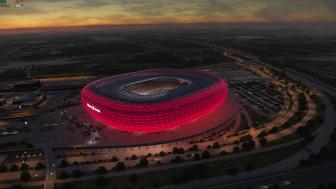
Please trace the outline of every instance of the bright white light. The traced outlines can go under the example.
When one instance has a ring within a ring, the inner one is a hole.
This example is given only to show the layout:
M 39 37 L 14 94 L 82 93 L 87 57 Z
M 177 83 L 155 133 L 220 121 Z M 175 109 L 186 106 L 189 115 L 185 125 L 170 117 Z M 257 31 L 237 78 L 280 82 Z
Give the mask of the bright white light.
M 87 107 L 88 107 L 92 110 L 98 113 L 101 113 L 101 111 L 94 106 L 89 104 L 90 103 L 87 103 Z

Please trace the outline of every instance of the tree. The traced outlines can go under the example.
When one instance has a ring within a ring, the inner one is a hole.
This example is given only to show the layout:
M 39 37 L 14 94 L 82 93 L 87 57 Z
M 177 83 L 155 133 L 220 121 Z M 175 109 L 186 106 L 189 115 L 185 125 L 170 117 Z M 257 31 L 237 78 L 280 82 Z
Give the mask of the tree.
M 245 142 L 242 144 L 242 148 L 244 151 L 248 151 L 251 150 L 255 148 L 255 142 L 253 141 L 247 141 L 249 142 Z
M 126 168 L 125 164 L 122 162 L 118 162 L 114 168 L 113 169 L 113 170 L 120 171 L 127 169 Z
M 57 176 L 57 178 L 61 180 L 69 178 L 69 176 L 67 172 L 65 171 L 60 171 Z
M 136 184 L 136 183 L 138 180 L 138 175 L 136 174 L 130 174 L 128 177 L 128 181 L 132 184 Z
M 45 168 L 45 166 L 42 162 L 38 162 L 35 167 L 35 170 L 40 170 Z
M 133 154 L 130 159 L 132 160 L 136 160 L 137 158 L 138 157 L 134 154 Z
M 199 159 L 201 158 L 199 153 L 195 153 L 193 157 L 195 161 L 201 160 Z
M 235 153 L 239 153 L 240 152 L 240 148 L 237 146 L 236 145 L 233 149 L 234 154 Z
M 0 173 L 6 172 L 7 171 L 7 167 L 6 166 L 2 164 L 1 166 L 0 164 Z
M 217 142 L 215 142 L 212 147 L 215 149 L 216 149 L 220 148 L 220 144 Z
M 183 162 L 183 160 L 180 156 L 176 156 L 170 161 L 173 163 L 179 163 Z
M 177 147 L 174 147 L 172 151 L 173 154 L 178 154 L 178 150 L 179 151 Z
M 263 131 L 257 135 L 258 138 L 265 137 L 267 135 L 266 131 Z
M 247 142 L 252 140 L 252 136 L 249 134 L 241 137 L 240 137 L 239 141 L 242 142 Z
M 23 170 L 28 170 L 29 169 L 29 165 L 25 163 L 22 163 L 20 167 L 20 170 L 25 171 Z
M 223 151 L 220 152 L 220 155 L 227 155 L 228 153 L 227 152 L 223 150 Z
M 62 159 L 59 165 L 61 167 L 67 167 L 69 164 L 67 160 L 63 159 Z
M 147 167 L 149 163 L 149 161 L 145 158 L 141 158 L 139 161 L 138 165 L 141 167 Z
M 266 146 L 268 142 L 266 138 L 265 137 L 261 137 L 259 140 L 259 142 L 261 145 L 262 146 Z
M 111 158 L 112 163 L 113 162 L 117 162 L 118 160 L 118 158 L 114 156 Z
M 29 172 L 28 171 L 25 171 L 21 172 L 20 178 L 22 182 L 23 180 L 24 182 L 30 180 L 31 178 L 31 176 Z
M 23 189 L 23 187 L 22 186 L 18 184 L 14 184 L 11 188 L 12 189 Z
M 182 148 L 180 148 L 174 147 L 172 151 L 173 154 L 183 154 L 184 153 L 184 149 Z
M 206 150 L 202 152 L 202 158 L 206 159 L 209 158 L 210 158 L 210 154 L 209 151 Z
M 198 151 L 198 146 L 195 144 L 194 144 L 191 149 L 193 151 Z
M 165 156 L 167 154 L 163 151 L 162 150 L 159 154 L 159 156 Z
M 274 127 L 268 132 L 271 133 L 277 133 L 279 130 L 279 128 L 275 126 L 276 127 Z
M 103 166 L 98 167 L 95 171 L 96 173 L 96 174 L 100 175 L 105 174 L 107 173 L 107 169 Z
M 82 172 L 80 170 L 76 169 L 74 169 L 71 174 L 72 177 L 74 178 L 78 178 L 82 176 Z
M 9 170 L 10 171 L 18 171 L 19 167 L 15 164 L 12 164 Z

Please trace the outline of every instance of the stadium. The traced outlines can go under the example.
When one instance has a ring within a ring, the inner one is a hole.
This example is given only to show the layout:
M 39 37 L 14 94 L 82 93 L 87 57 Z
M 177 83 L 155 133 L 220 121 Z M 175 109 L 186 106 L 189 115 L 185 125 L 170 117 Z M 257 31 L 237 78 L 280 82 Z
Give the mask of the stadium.
M 208 115 L 226 102 L 228 95 L 228 87 L 225 80 L 216 76 L 195 71 L 176 69 L 149 69 L 151 70 L 138 71 L 110 77 L 95 81 L 85 86 L 81 92 L 81 101 L 85 110 L 97 120 L 105 125 L 112 127 L 118 130 L 134 133 L 147 133 L 164 131 L 175 128 L 179 128 L 194 122 Z

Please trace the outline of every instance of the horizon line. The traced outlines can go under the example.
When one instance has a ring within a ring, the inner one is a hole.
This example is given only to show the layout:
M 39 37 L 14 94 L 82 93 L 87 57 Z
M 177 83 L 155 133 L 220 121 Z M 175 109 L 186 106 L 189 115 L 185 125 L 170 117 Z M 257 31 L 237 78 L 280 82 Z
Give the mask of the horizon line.
M 287 26 L 300 25 L 325 25 L 336 24 L 336 21 L 320 22 L 284 22 L 278 21 L 280 22 L 206 22 L 184 23 L 168 23 L 170 22 L 164 23 L 165 22 L 159 23 L 141 23 L 137 24 L 133 23 L 129 24 L 102 24 L 80 25 L 75 25 L 53 26 L 46 26 L 26 27 L 10 28 L 12 27 L 6 28 L 0 28 L 0 33 L 3 32 L 13 32 L 17 31 L 28 30 L 32 31 L 37 29 L 46 30 L 51 29 L 49 30 L 66 29 L 86 28 L 113 27 L 122 27 L 143 26 L 167 26 L 172 25 L 170 26 L 176 25 L 180 26 L 197 25 L 201 26 L 204 25 L 254 25 L 277 25 L 282 26 L 289 25 Z

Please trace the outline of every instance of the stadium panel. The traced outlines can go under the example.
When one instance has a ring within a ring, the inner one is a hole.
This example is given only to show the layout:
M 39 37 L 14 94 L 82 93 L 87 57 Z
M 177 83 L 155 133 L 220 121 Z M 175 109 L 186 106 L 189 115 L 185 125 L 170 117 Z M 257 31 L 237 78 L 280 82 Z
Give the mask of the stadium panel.
M 81 93 L 81 102 L 88 113 L 104 124 L 120 130 L 131 132 L 156 132 L 163 131 L 184 125 L 200 118 L 213 111 L 226 101 L 228 94 L 228 90 L 227 83 L 221 78 L 214 76 L 193 71 L 172 69 L 154 69 L 129 73 L 111 77 L 96 81 L 85 86 Z

